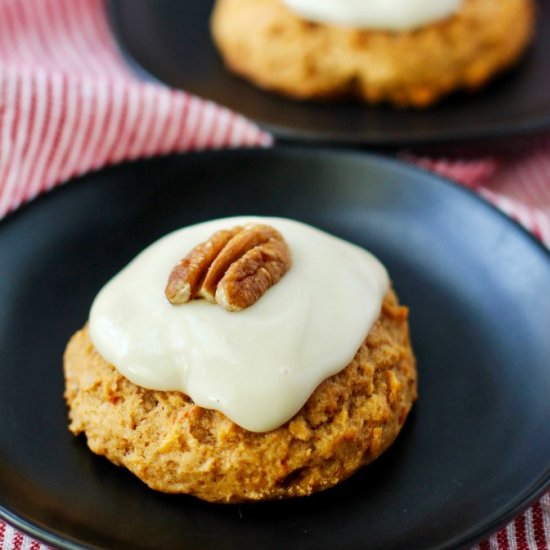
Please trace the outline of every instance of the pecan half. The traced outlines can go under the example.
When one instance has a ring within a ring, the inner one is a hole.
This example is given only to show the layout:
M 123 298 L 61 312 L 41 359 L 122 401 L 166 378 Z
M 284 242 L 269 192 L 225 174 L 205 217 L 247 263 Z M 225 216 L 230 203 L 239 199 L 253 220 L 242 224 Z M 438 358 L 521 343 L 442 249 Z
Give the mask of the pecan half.
M 181 304 L 200 297 L 221 305 L 229 311 L 239 311 L 253 304 L 272 286 L 278 282 L 291 266 L 291 258 L 289 248 L 279 232 L 267 225 L 256 224 L 217 232 L 207 241 L 196 246 L 172 271 L 169 277 L 165 292 L 167 299 L 173 304 Z
M 219 231 L 212 235 L 209 240 L 198 245 L 190 251 L 190 253 L 175 266 L 170 274 L 165 291 L 165 295 L 171 304 L 180 304 L 185 303 L 194 298 L 199 290 L 205 275 L 212 263 L 220 253 L 225 246 L 235 234 L 243 228 L 238 227 L 231 230 L 225 230 Z

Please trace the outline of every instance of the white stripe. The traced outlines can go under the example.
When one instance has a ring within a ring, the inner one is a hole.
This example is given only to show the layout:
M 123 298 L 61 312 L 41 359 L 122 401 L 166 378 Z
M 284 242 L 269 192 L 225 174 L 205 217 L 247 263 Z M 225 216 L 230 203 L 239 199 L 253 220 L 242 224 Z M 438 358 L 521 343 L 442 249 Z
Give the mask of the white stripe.
M 489 546 L 491 549 L 492 550 L 499 550 L 498 542 L 495 534 L 488 539 Z
M 15 530 L 8 524 L 6 522 L 6 527 L 5 536 L 3 544 L 3 548 L 7 550 L 9 550 L 13 549 L 13 539 L 15 534 Z
M 509 542 L 510 550 L 517 550 L 518 546 L 517 541 L 518 534 L 517 533 L 516 527 L 516 523 L 517 522 L 513 521 L 508 525 L 509 531 Z
M 29 536 L 25 535 L 23 537 L 23 544 L 22 542 L 21 550 L 30 550 L 30 547 L 33 541 Z
M 506 527 L 506 537 L 508 541 L 508 545 L 511 550 L 515 547 L 516 543 L 516 534 L 514 522 L 512 520 Z
M 536 548 L 536 542 L 534 530 L 533 513 L 533 508 L 531 507 L 525 512 L 525 516 L 526 522 L 525 521 L 526 533 L 527 542 L 530 547 Z
M 541 505 L 543 514 L 543 519 L 544 529 L 546 536 L 547 542 L 550 543 L 550 493 L 546 493 L 546 494 L 541 500 Z

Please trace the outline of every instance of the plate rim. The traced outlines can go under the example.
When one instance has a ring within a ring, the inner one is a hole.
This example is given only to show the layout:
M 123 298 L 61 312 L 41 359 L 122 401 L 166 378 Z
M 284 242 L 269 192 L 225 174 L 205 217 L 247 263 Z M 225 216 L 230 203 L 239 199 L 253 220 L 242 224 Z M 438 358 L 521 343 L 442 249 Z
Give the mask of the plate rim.
M 179 159 L 203 162 L 222 157 L 228 162 L 242 158 L 249 159 L 256 163 L 261 162 L 262 158 L 278 158 L 284 162 L 285 158 L 297 158 L 310 156 L 317 161 L 350 159 L 369 165 L 377 165 L 390 172 L 398 173 L 405 176 L 409 173 L 416 173 L 421 177 L 449 187 L 477 202 L 492 216 L 496 215 L 514 231 L 519 231 L 538 252 L 545 256 L 550 265 L 550 250 L 527 229 L 471 189 L 440 175 L 406 161 L 370 152 L 347 150 L 331 147 L 284 146 L 265 147 L 266 148 L 251 147 L 217 150 L 202 150 L 129 160 L 88 173 L 69 180 L 70 186 L 89 184 L 88 180 L 100 177 L 103 172 L 123 171 L 129 166 L 159 162 L 169 162 L 173 159 Z M 457 537 L 436 548 L 467 548 L 489 537 L 516 518 L 550 489 L 550 465 L 542 478 L 531 483 L 535 488 L 516 502 L 507 511 L 483 525 L 474 525 L 470 532 Z M 69 550 L 80 550 L 90 548 L 102 548 L 90 544 L 84 545 L 50 527 L 26 518 L 23 512 L 17 514 L 4 500 L 0 497 L 0 517 L 10 525 L 38 540 Z M 43 204 L 60 193 L 66 193 L 66 185 L 63 184 L 39 196 L 6 215 L 0 222 L 0 233 L 4 226 L 17 222 L 17 218 L 32 209 L 41 208 Z

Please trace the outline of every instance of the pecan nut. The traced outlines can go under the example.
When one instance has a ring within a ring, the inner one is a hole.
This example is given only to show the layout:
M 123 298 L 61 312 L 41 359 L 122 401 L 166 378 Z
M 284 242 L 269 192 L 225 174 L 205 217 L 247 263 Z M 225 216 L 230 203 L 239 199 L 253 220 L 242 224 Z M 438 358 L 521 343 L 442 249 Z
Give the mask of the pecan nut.
M 196 246 L 171 272 L 165 291 L 167 299 L 174 305 L 185 303 L 196 298 L 203 298 L 219 304 L 229 311 L 239 311 L 252 305 L 272 286 L 278 282 L 291 266 L 291 257 L 289 248 L 279 232 L 268 225 L 255 224 L 217 232 L 207 241 Z

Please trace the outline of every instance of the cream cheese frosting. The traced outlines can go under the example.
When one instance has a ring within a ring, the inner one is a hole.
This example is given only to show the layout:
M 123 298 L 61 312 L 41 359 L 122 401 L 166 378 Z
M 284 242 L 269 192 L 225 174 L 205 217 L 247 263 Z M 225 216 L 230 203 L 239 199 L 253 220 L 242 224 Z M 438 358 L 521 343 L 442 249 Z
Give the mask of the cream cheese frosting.
M 241 427 L 254 432 L 268 431 L 278 427 L 295 415 L 322 381 L 343 369 L 352 359 L 380 313 L 383 298 L 389 287 L 388 275 L 381 263 L 366 250 L 302 223 L 281 218 L 237 217 L 206 222 L 175 231 L 149 246 L 101 290 L 92 305 L 89 321 L 90 337 L 98 352 L 132 382 L 149 389 L 182 391 L 201 407 L 219 410 Z M 292 255 L 292 267 L 280 281 L 270 289 L 251 307 L 236 313 L 204 300 L 195 300 L 180 306 L 170 305 L 164 294 L 167 277 L 174 266 L 196 245 L 207 240 L 216 231 L 250 223 L 270 224 L 284 236 Z
M 455 13 L 460 7 L 464 0 L 282 0 L 293 12 L 302 17 L 309 20 L 322 23 L 372 29 L 387 30 L 408 30 L 443 19 Z

